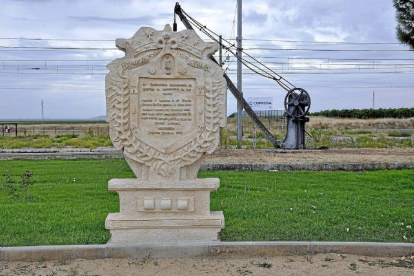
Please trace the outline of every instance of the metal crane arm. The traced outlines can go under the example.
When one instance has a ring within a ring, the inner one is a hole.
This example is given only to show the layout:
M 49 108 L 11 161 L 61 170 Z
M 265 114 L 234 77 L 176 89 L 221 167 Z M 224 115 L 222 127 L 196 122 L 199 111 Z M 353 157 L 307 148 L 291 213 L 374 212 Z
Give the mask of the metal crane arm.
M 265 126 L 244 98 L 242 94 L 236 87 L 225 72 L 223 75 L 227 82 L 227 86 L 234 96 L 238 102 L 240 102 L 246 112 L 252 120 L 260 129 L 269 142 L 276 148 L 280 148 L 282 146 L 280 141 L 277 140 Z M 177 1 L 174 9 L 174 13 L 178 15 L 186 28 L 194 30 L 188 20 L 182 12 L 181 7 Z M 215 58 L 211 55 L 211 60 L 218 64 Z M 222 47 L 222 45 L 219 46 Z

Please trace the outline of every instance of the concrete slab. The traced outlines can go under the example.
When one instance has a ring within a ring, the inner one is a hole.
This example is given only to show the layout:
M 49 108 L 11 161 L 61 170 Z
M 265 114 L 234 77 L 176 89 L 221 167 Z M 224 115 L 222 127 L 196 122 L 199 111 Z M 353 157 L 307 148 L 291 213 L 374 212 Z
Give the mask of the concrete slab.
M 256 257 L 267 256 L 271 257 L 276 256 L 303 255 L 308 255 L 312 254 L 311 250 L 311 246 L 310 242 L 220 242 L 215 244 L 210 244 L 209 251 L 210 256 L 227 257 L 239 256 L 252 257 Z
M 143 245 L 126 245 L 108 244 L 108 253 L 107 258 L 129 258 L 140 259 L 148 257 L 157 258 L 194 258 L 205 257 L 209 256 L 209 243 L 190 243 L 186 244 L 182 244 L 164 245 L 149 245 L 151 244 Z
M 363 242 L 298 242 L 219 242 L 197 243 L 186 243 L 162 245 L 163 244 L 131 244 L 77 245 L 43 246 L 9 247 L 0 248 L 0 261 L 29 261 L 52 260 L 94 259 L 117 258 L 129 258 L 140 259 L 149 257 L 154 258 L 196 258 L 207 257 L 230 258 L 236 257 L 249 258 L 249 257 L 307 255 L 312 255 L 320 253 L 326 253 L 349 254 L 365 256 L 386 257 L 394 257 L 409 256 L 414 254 L 414 243 L 385 243 Z
M 0 261 L 28 261 L 51 260 L 61 260 L 84 259 L 102 259 L 107 258 L 107 245 L 59 245 L 57 246 L 34 246 L 12 247 L 3 247 L 0 254 Z
M 414 244 L 398 243 L 386 243 L 364 242 L 311 242 L 311 250 L 313 254 L 324 253 L 333 253 L 348 254 L 369 256 L 384 257 L 401 256 L 405 256 L 414 254 Z

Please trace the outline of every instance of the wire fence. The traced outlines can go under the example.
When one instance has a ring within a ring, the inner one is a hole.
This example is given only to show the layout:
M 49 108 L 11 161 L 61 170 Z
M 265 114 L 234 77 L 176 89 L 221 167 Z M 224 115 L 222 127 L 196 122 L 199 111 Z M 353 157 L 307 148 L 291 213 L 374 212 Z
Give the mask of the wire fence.
M 282 131 L 282 132 L 286 130 L 286 118 L 284 110 L 262 110 L 260 111 L 255 111 L 256 114 L 262 122 L 268 129 L 269 131 L 273 132 L 278 131 Z M 243 120 L 243 132 L 248 132 L 261 131 L 250 118 L 248 114 L 244 110 L 242 114 Z M 237 113 L 235 113 L 228 118 L 228 125 L 227 130 L 232 131 L 237 131 L 237 125 L 235 122 L 235 118 L 237 118 Z
M 260 111 L 255 111 L 256 115 L 260 118 L 270 119 L 270 120 L 279 122 L 285 122 L 286 120 L 285 114 L 285 110 L 258 110 Z M 242 116 L 244 117 L 248 117 L 249 115 L 244 110 Z
M 48 125 L 46 124 L 42 125 L 10 124 L 0 124 L 1 125 L 6 125 L 10 128 L 9 132 L 3 131 L 0 135 L 12 137 L 17 136 L 34 136 L 43 135 L 53 137 L 67 136 L 68 135 L 79 137 L 88 136 L 101 137 L 105 137 L 109 136 L 109 126 L 107 125 L 68 125 Z
M 61 124 L 57 122 L 52 124 L 48 123 L 43 124 L 17 123 L 0 122 L 0 126 L 4 129 L 7 124 L 9 131 L 0 132 L 0 136 L 12 137 L 19 136 L 34 136 L 43 135 L 51 137 L 56 137 L 68 135 L 79 137 L 89 136 L 100 137 L 109 137 L 109 125 L 104 123 L 68 123 L 62 122 Z M 270 110 L 266 111 L 256 111 L 256 113 L 270 131 L 284 131 L 286 127 L 286 118 L 283 110 Z M 243 130 L 246 131 L 251 132 L 255 130 L 260 131 L 247 114 L 246 112 L 243 112 Z M 237 131 L 237 124 L 235 124 L 234 118 L 228 118 L 228 125 L 227 130 L 233 131 Z

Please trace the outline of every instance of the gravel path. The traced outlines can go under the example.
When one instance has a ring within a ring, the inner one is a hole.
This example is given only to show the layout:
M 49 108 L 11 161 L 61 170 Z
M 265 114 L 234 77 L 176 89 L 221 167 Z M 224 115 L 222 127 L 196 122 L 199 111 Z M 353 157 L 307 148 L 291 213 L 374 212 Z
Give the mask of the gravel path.
M 414 162 L 414 148 L 408 148 L 404 149 L 340 149 L 318 150 L 305 150 L 293 151 L 272 149 L 266 150 L 241 150 L 223 149 L 215 151 L 212 155 L 207 155 L 202 163 L 211 163 L 230 164 L 241 163 L 270 164 L 268 163 L 281 164 L 326 163 L 355 163 L 378 162 Z M 68 148 L 60 149 L 0 149 L 0 160 L 17 159 L 35 159 L 58 158 L 66 159 L 71 158 L 122 158 L 122 153 L 113 148 L 83 149 Z
M 414 162 L 414 149 L 409 148 L 405 149 L 340 149 L 293 151 L 279 150 L 219 150 L 212 154 L 206 157 L 203 163 L 253 163 L 264 164 L 268 163 L 287 164 L 310 163 L 355 163 L 378 162 Z
M 36 262 L 0 262 L 0 275 L 165 275 L 169 276 L 176 275 L 321 275 L 414 275 L 413 263 L 414 257 L 400 258 L 378 258 L 350 255 L 328 254 L 318 254 L 314 256 L 289 256 L 253 258 L 235 258 L 227 259 L 213 258 L 191 259 L 157 259 L 147 258 L 139 260 L 129 259 L 76 260 L 72 261 L 44 262 L 40 260 Z
M 218 150 L 211 155 L 206 156 L 200 169 L 205 170 L 259 171 L 295 171 L 299 170 L 322 171 L 335 171 L 339 170 L 348 171 L 381 170 L 379 169 L 414 169 L 414 149 L 409 148 L 407 149 L 340 149 L 318 150 L 282 150 L 278 149 L 256 150 Z M 0 149 L 0 160 L 27 159 L 74 159 L 83 158 L 92 159 L 123 158 L 122 152 L 118 151 L 112 148 L 84 149 L 67 148 L 61 149 L 54 148 L 48 149 Z

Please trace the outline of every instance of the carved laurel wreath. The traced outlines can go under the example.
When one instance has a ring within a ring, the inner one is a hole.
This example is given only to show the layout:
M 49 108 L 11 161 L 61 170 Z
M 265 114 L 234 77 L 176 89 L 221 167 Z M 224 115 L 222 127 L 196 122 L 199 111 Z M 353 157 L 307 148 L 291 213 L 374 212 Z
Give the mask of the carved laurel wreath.
M 164 153 L 142 141 L 131 129 L 130 120 L 130 99 L 131 67 L 121 66 L 131 59 L 136 51 L 137 43 L 134 43 L 134 39 L 140 36 L 144 33 L 147 37 L 150 46 L 152 41 L 156 46 L 157 40 L 154 34 L 165 35 L 165 31 L 171 31 L 166 27 L 164 31 L 158 32 L 150 28 L 146 28 L 146 32 L 141 29 L 136 33 L 132 39 L 132 43 L 127 41 L 124 45 L 117 45 L 121 50 L 125 50 L 126 54 L 124 58 L 117 59 L 108 65 L 110 72 L 106 77 L 107 119 L 110 125 L 110 137 L 116 149 L 124 150 L 124 155 L 131 159 L 144 164 L 150 167 L 150 172 L 154 172 L 159 174 L 164 177 L 167 177 L 183 166 L 189 165 L 195 162 L 205 153 L 211 153 L 217 148 L 220 137 L 220 133 L 219 128 L 225 126 L 226 83 L 220 67 L 210 60 L 202 60 L 203 63 L 207 63 L 209 68 L 204 69 L 205 80 L 204 91 L 205 100 L 204 115 L 204 126 L 199 126 L 197 136 L 182 147 L 172 152 Z M 159 56 L 161 50 L 155 49 L 146 52 L 145 56 L 131 63 L 134 68 L 148 64 Z M 211 54 L 218 50 L 214 44 L 208 47 Z M 181 34 L 181 37 L 186 37 L 187 34 Z M 144 39 L 141 36 L 139 40 Z

